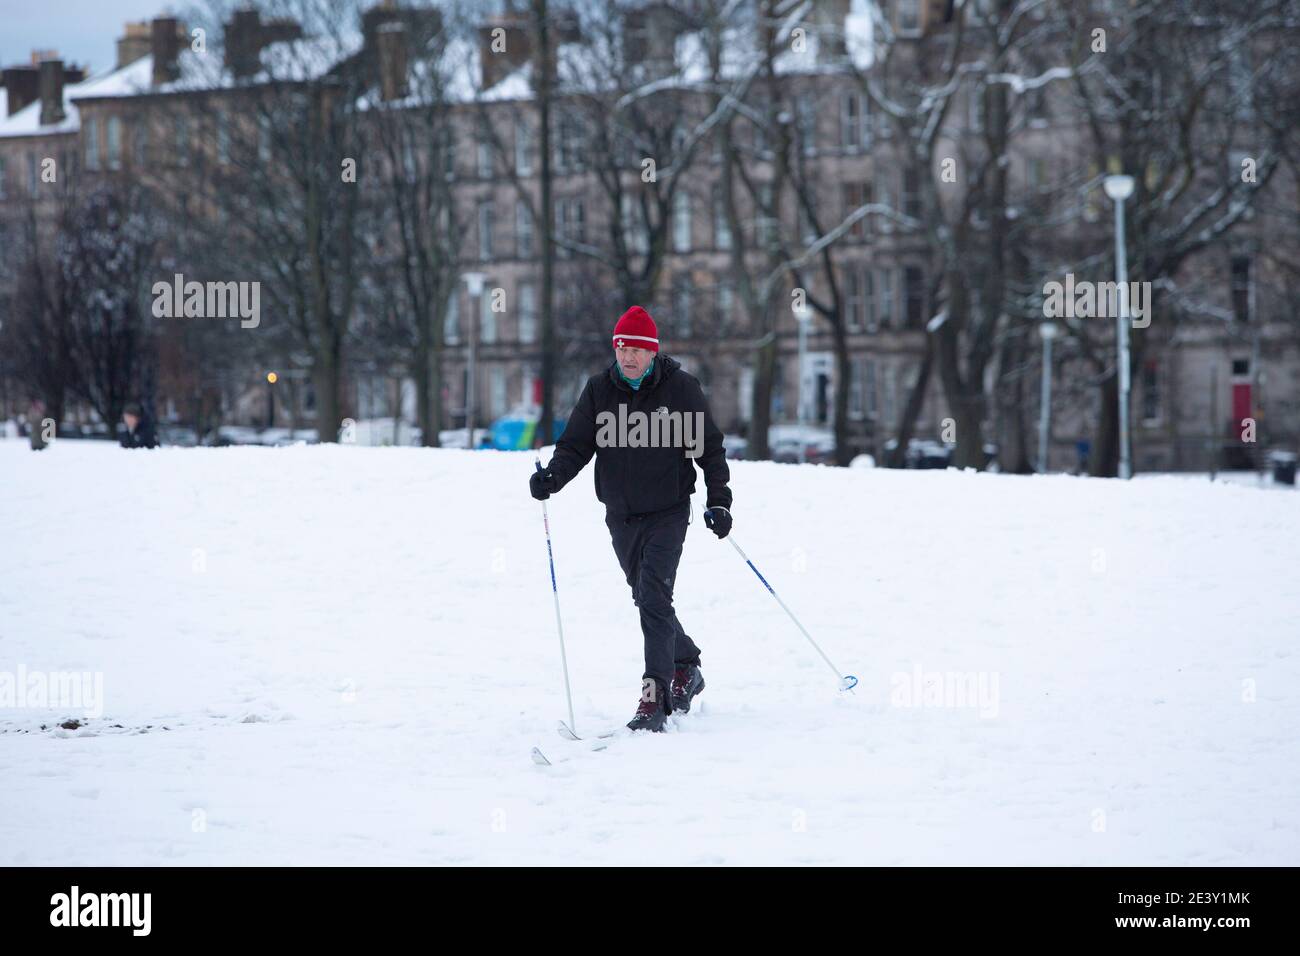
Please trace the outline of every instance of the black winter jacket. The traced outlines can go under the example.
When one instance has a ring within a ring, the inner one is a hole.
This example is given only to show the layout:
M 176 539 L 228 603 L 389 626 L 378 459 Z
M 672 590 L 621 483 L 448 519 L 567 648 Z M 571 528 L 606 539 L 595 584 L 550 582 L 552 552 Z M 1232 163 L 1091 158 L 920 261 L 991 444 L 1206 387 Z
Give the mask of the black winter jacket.
M 635 391 L 623 380 L 616 362 L 589 378 L 556 445 L 549 468 L 563 488 L 596 455 L 595 492 L 609 514 L 622 516 L 660 512 L 688 500 L 695 489 L 695 466 L 682 447 L 598 447 L 598 416 L 605 411 L 618 418 L 620 405 L 627 405 L 627 414 L 640 411 L 650 415 L 665 408 L 670 412 L 703 412 L 703 450 L 697 461 L 705 477 L 708 507 L 730 507 L 733 498 L 728 487 L 729 472 L 720 431 L 714 423 L 699 381 L 681 368 L 679 361 L 659 352 L 649 377 Z
M 142 418 L 138 423 L 135 431 L 125 430 L 120 439 L 120 445 L 124 448 L 146 448 L 150 449 L 159 447 L 155 429 L 151 421 Z

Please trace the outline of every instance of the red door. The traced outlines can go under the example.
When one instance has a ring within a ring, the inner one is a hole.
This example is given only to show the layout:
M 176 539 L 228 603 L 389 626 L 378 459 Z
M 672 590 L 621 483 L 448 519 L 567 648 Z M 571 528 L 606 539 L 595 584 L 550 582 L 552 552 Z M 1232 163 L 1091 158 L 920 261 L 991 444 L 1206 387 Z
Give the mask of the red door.
M 1250 383 L 1233 383 L 1232 391 L 1233 427 L 1239 428 L 1243 419 L 1252 417 L 1252 400 L 1251 391 L 1252 387 Z

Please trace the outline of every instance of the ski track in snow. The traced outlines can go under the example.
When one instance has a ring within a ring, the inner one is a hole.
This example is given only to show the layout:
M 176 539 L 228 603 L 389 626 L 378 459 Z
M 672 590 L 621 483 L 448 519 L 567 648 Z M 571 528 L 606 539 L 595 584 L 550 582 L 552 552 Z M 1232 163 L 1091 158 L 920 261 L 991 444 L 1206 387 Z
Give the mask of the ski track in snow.
M 618 738 L 602 753 L 558 738 L 554 724 L 566 715 L 540 507 L 526 493 L 532 454 L 340 447 L 120 450 L 105 443 L 65 441 L 38 455 L 18 441 L 0 441 L 0 672 L 102 672 L 104 713 L 69 731 L 55 724 L 84 714 L 71 707 L 0 707 L 0 865 L 641 863 L 658 853 L 678 864 L 949 864 L 1294 865 L 1300 862 L 1296 618 L 1300 603 L 1300 496 L 1156 476 L 1137 482 L 732 463 L 737 540 L 834 662 L 862 681 L 854 694 L 839 694 L 834 677 L 732 549 L 704 529 L 697 499 L 676 588 L 678 615 L 702 648 L 707 688 L 669 734 Z M 642 666 L 638 617 L 610 545 L 588 469 L 548 504 L 579 732 L 589 737 L 625 723 L 637 704 Z M 915 670 L 997 675 L 996 708 L 900 706 L 898 685 Z M 531 747 L 539 746 L 555 766 L 533 765 Z

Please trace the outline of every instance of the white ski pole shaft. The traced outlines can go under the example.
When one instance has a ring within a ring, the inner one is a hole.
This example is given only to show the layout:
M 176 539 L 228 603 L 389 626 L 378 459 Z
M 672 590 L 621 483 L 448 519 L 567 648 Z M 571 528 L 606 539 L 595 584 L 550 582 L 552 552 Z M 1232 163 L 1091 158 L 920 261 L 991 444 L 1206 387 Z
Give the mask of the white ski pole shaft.
M 859 682 L 854 675 L 844 675 L 833 663 L 763 576 L 729 533 L 727 539 L 798 628 L 808 641 L 836 675 L 841 690 L 850 690 Z
M 556 619 L 569 720 L 569 726 L 576 733 L 576 724 L 574 717 L 567 661 L 558 594 L 553 553 L 546 502 L 541 500 L 548 553 Z M 539 457 L 536 461 L 536 467 L 539 472 L 543 470 Z

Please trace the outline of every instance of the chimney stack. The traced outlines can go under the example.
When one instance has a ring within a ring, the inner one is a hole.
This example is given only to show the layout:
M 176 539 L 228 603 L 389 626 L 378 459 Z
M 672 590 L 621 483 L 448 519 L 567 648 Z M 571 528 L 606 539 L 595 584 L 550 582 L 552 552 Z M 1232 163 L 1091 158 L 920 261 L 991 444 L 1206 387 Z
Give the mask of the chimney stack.
M 270 44 L 298 39 L 303 35 L 301 25 L 290 17 L 273 18 L 263 21 L 257 8 L 248 7 L 236 9 L 224 27 L 224 65 L 235 79 L 244 79 L 256 75 L 261 69 L 260 55 L 262 50 Z
M 7 104 L 8 114 L 12 115 L 39 98 L 39 73 L 34 61 L 32 65 L 21 64 L 3 69 L 3 84 L 7 92 Z
M 58 59 L 41 60 L 39 67 L 40 123 L 43 126 L 58 124 L 66 117 L 63 102 L 64 76 L 63 63 Z
M 175 81 L 179 77 L 178 58 L 180 45 L 179 40 L 180 25 L 175 17 L 157 17 L 151 23 L 151 52 L 153 57 L 152 72 L 152 85 L 159 86 Z
M 258 68 L 260 48 L 260 12 L 255 8 L 236 9 L 226 26 L 224 35 L 225 47 L 224 63 L 235 78 L 243 78 L 254 75 Z
M 380 86 L 382 99 L 386 102 L 406 97 L 408 90 L 407 80 L 408 64 L 408 37 L 406 25 L 399 21 L 391 21 L 379 25 L 376 32 Z
M 138 22 L 126 22 L 123 34 L 117 41 L 117 68 L 119 69 L 142 58 L 151 52 L 151 26 L 146 20 Z

